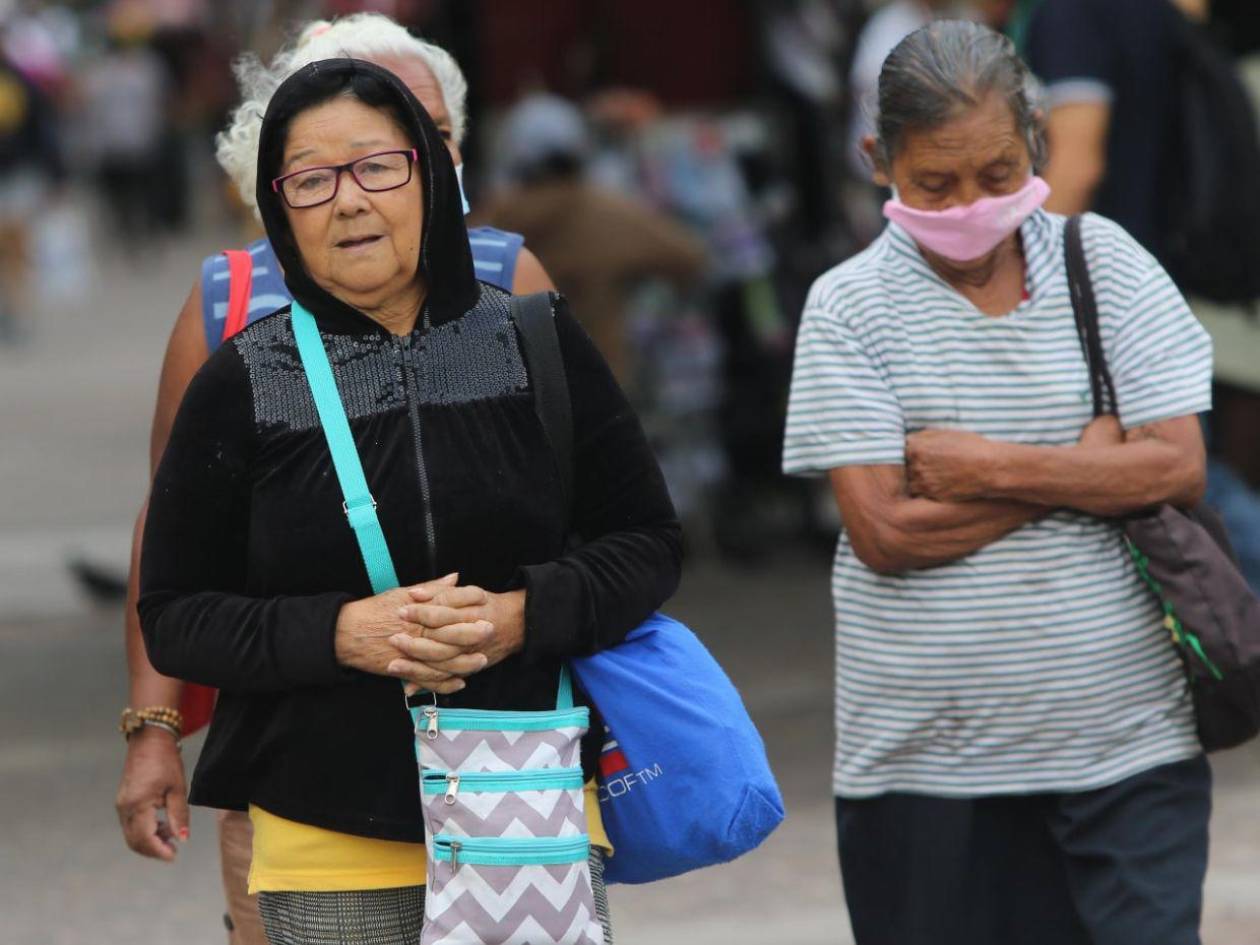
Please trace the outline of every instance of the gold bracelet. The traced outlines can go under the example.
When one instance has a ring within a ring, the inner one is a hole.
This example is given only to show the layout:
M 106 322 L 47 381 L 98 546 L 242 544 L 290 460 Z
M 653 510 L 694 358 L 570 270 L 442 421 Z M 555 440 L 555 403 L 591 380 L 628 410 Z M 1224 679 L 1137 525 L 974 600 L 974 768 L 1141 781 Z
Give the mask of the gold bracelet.
M 178 742 L 183 733 L 183 718 L 178 709 L 162 706 L 152 706 L 139 709 L 125 708 L 120 717 L 119 730 L 127 740 L 147 724 L 162 728 L 172 734 Z

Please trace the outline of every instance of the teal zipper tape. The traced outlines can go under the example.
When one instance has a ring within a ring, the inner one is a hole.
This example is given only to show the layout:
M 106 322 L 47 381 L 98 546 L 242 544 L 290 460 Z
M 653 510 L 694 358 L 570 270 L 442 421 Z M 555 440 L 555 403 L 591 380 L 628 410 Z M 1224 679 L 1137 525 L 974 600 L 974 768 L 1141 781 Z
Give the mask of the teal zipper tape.
M 462 864 L 497 866 L 556 865 L 583 861 L 589 856 L 590 843 L 588 835 L 583 834 L 572 838 L 478 838 L 447 835 L 438 835 L 433 838 L 431 854 L 436 861 L 451 863 L 456 870 Z
M 542 731 L 559 728 L 589 727 L 589 708 L 579 707 L 573 709 L 536 712 L 489 710 L 447 709 L 424 706 L 410 709 L 417 731 L 427 731 L 435 733 L 439 729 L 447 728 L 464 731 L 492 730 L 525 731 Z
M 584 785 L 582 768 L 558 768 L 554 769 L 537 769 L 514 772 L 463 772 L 425 771 L 422 781 L 424 794 L 429 795 L 462 792 L 501 792 L 581 789 Z

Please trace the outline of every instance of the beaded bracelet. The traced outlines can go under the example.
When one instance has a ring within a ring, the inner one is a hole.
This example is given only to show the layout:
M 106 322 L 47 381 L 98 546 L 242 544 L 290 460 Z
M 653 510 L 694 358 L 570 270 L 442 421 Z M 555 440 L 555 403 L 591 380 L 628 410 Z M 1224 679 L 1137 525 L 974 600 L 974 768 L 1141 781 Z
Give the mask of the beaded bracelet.
M 179 743 L 183 728 L 183 716 L 177 709 L 163 706 L 152 706 L 139 709 L 125 708 L 120 717 L 119 731 L 128 739 L 143 727 L 152 725 L 169 732 Z

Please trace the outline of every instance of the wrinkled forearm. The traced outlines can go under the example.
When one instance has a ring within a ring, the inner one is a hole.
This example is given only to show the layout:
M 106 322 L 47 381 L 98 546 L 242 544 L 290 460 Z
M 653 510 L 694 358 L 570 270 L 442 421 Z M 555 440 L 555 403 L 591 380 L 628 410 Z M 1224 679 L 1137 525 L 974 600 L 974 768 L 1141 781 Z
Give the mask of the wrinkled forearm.
M 966 557 L 1045 515 L 1049 510 L 1017 501 L 981 500 L 962 502 L 942 502 L 921 498 L 906 498 L 895 503 L 881 521 L 859 537 L 856 530 L 850 529 L 850 540 L 860 560 L 873 570 L 882 573 L 893 573 L 937 567 Z
M 987 497 L 1021 501 L 1036 505 L 1071 508 L 1102 517 L 1121 516 L 1164 503 L 1187 506 L 1201 499 L 1205 481 L 1204 462 L 1179 445 L 1151 437 L 1113 445 L 1054 447 L 999 443 L 991 467 L 985 476 L 984 492 Z

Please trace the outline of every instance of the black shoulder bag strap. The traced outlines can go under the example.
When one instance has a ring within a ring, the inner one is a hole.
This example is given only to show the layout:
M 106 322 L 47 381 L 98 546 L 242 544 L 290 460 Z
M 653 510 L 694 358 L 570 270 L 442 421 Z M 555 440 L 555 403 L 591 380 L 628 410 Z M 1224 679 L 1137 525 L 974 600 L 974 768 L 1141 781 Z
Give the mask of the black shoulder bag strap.
M 573 500 L 573 431 L 572 410 L 566 372 L 554 322 L 553 297 L 549 292 L 524 296 L 513 296 L 510 305 L 512 317 L 522 341 L 525 359 L 534 393 L 534 406 L 555 457 L 559 471 L 566 511 L 571 509 Z
M 1064 237 L 1067 272 L 1071 299 L 1081 344 L 1090 374 L 1094 416 L 1098 417 L 1118 410 L 1114 384 L 1107 365 L 1101 342 L 1098 312 L 1081 233 L 1081 215 L 1070 217 L 1066 223 Z

